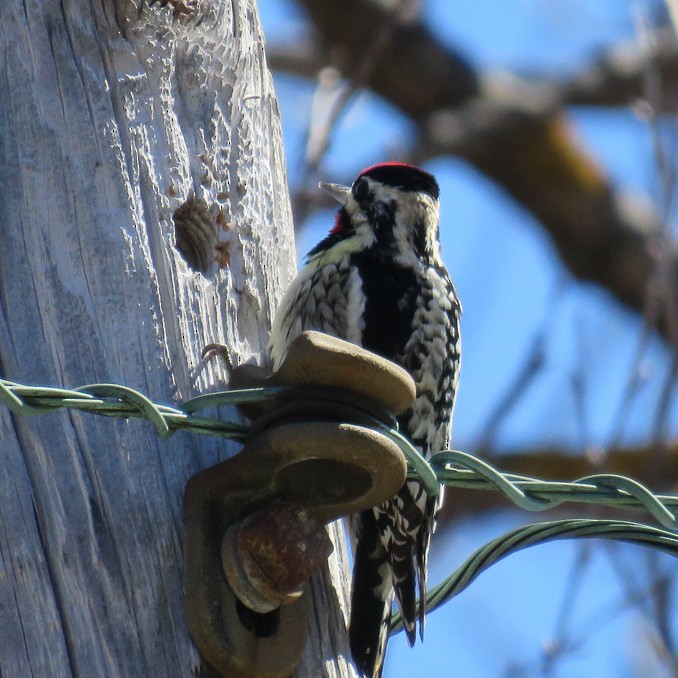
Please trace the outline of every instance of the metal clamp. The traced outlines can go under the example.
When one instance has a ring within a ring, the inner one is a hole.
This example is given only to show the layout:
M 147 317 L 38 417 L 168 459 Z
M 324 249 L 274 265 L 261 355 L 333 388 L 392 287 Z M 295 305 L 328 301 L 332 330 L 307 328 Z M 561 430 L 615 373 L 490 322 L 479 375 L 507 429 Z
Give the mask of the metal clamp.
M 239 454 L 190 478 L 185 490 L 186 612 L 190 632 L 204 659 L 217 673 L 230 678 L 283 678 L 291 674 L 300 661 L 306 640 L 308 600 L 303 584 L 324 562 L 332 550 L 324 525 L 340 517 L 364 510 L 390 499 L 406 481 L 406 462 L 396 443 L 368 426 L 374 418 L 388 420 L 408 407 L 414 399 L 414 383 L 404 370 L 351 344 L 316 332 L 306 332 L 293 343 L 280 370 L 269 376 L 252 367 L 238 368 L 231 379 L 234 387 L 261 385 L 297 385 L 292 400 L 288 397 L 266 410 L 250 408 L 253 435 Z

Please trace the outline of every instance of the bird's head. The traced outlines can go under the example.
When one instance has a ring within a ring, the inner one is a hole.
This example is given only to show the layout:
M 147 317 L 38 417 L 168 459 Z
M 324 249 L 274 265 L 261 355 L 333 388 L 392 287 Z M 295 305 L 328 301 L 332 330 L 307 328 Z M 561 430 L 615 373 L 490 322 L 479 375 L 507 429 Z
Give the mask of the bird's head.
M 416 167 L 400 163 L 385 163 L 370 167 L 361 172 L 350 187 L 320 182 L 319 186 L 337 200 L 341 205 L 336 217 L 335 225 L 328 236 L 309 253 L 310 258 L 320 255 L 325 259 L 374 248 L 385 257 L 401 260 L 404 265 L 416 259 L 426 261 L 439 259 L 439 186 L 432 175 Z

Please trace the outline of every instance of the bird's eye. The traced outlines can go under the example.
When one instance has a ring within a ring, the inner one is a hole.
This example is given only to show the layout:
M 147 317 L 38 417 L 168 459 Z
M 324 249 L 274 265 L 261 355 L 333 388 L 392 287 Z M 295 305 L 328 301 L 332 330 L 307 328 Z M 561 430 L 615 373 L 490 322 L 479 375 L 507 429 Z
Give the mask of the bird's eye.
M 367 199 L 369 192 L 369 187 L 367 181 L 360 179 L 354 187 L 353 192 L 356 201 L 361 202 L 365 201 Z

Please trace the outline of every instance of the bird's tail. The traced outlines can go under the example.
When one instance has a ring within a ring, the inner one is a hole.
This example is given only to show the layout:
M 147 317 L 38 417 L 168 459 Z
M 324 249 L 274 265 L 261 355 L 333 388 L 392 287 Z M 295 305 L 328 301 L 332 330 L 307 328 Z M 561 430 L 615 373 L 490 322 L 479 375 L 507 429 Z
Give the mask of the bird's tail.
M 353 661 L 364 678 L 379 678 L 382 673 L 388 635 L 392 601 L 394 597 L 391 570 L 387 556 L 379 537 L 374 513 L 370 509 L 354 519 L 360 537 L 357 541 L 354 563 L 349 638 Z
M 427 497 L 426 504 L 426 510 L 424 516 L 424 524 L 418 534 L 417 560 L 419 589 L 418 593 L 419 597 L 418 615 L 419 621 L 419 634 L 422 642 L 424 638 L 424 632 L 426 613 L 426 603 L 428 556 L 431 536 L 435 530 L 437 514 L 442 504 L 444 493 L 442 487 L 440 493 L 437 497 Z
M 387 643 L 392 603 L 395 595 L 400 609 L 405 633 L 410 646 L 415 644 L 417 620 L 422 640 L 426 610 L 425 606 L 427 557 L 431 534 L 435 527 L 435 517 L 441 497 L 429 498 L 420 482 L 408 481 L 393 500 L 353 518 L 351 524 L 356 538 L 349 637 L 353 658 L 362 675 L 371 678 L 380 677 Z M 416 595 L 417 589 L 421 601 L 417 615 Z

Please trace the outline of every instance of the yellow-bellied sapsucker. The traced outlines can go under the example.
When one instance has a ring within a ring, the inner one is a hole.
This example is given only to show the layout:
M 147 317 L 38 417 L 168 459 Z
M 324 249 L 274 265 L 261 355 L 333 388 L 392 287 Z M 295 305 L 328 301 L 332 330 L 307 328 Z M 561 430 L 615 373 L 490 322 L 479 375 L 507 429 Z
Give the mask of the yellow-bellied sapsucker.
M 277 312 L 271 332 L 270 349 L 275 368 L 280 364 L 291 341 L 304 330 L 315 329 L 350 341 L 403 366 L 414 378 L 418 392 L 413 406 L 399 417 L 399 426 L 426 458 L 449 446 L 452 416 L 460 366 L 460 304 L 448 273 L 440 257 L 439 230 L 439 187 L 433 176 L 413 166 L 387 162 L 362 171 L 350 188 L 332 184 L 320 185 L 341 203 L 333 230 L 309 253 L 307 263 L 291 284 Z M 410 480 L 391 501 L 353 517 L 348 522 L 355 539 L 355 551 L 349 636 L 354 661 L 363 675 L 371 677 L 381 675 L 394 593 L 399 605 L 410 645 L 415 642 L 417 620 L 416 597 L 425 598 L 428 548 L 442 498 L 429 499 L 419 481 Z M 419 610 L 419 630 L 423 638 L 425 611 L 423 604 Z

